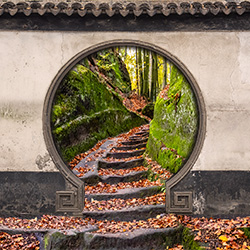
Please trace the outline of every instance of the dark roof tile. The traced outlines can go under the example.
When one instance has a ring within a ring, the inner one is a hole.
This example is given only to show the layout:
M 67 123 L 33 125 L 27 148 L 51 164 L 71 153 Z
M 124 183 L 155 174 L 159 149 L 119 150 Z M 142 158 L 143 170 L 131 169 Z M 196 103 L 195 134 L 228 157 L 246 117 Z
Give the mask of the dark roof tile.
M 60 2 L 52 1 L 50 2 L 46 1 L 16 2 L 0 2 L 0 16 L 6 12 L 13 16 L 17 13 L 24 13 L 27 17 L 33 13 L 37 13 L 41 15 L 48 13 L 52 14 L 56 16 L 60 13 L 63 13 L 69 16 L 75 13 L 82 17 L 89 13 L 94 15 L 97 17 L 102 14 L 105 14 L 111 17 L 116 14 L 119 14 L 124 17 L 131 13 L 137 16 L 144 14 L 151 16 L 158 14 L 162 14 L 166 16 L 173 15 L 179 15 L 186 14 L 195 15 L 197 14 L 206 15 L 210 13 L 217 16 L 220 13 L 227 15 L 234 13 L 241 15 L 246 12 L 250 12 L 250 2 L 246 1 L 240 2 L 188 2 L 181 2 L 177 0 L 176 2 L 153 1 L 141 2 L 143 1 L 116 2 L 112 3 L 111 1 L 101 2 L 78 2 L 68 1 Z

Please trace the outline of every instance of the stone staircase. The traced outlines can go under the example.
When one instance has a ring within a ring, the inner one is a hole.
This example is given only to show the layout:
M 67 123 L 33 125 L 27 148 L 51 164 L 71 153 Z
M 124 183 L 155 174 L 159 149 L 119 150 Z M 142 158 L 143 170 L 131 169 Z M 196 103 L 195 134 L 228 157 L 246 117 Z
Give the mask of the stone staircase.
M 142 156 L 144 153 L 149 134 L 149 128 L 146 126 L 139 131 L 131 135 L 127 139 L 115 138 L 106 141 L 100 148 L 78 163 L 73 170 L 74 174 L 79 174 L 78 168 L 83 167 L 90 169 L 87 173 L 80 177 L 85 183 L 85 201 L 90 203 L 95 201 L 106 202 L 115 199 L 133 199 L 149 197 L 162 192 L 162 186 L 154 185 L 143 187 L 124 188 L 115 190 L 115 192 L 89 192 L 88 190 L 99 185 L 117 185 L 146 180 L 149 174 L 148 170 L 138 171 L 133 171 L 123 175 L 113 174 L 100 175 L 99 171 L 124 170 L 128 170 L 143 165 L 144 159 Z M 110 234 L 103 234 L 92 233 L 91 248 L 85 249 L 165 249 L 164 240 L 176 230 L 174 229 L 147 229 L 139 229 L 133 232 Z M 165 213 L 165 204 L 156 204 L 152 205 L 145 205 L 120 208 L 111 210 L 98 208 L 92 211 L 83 209 L 83 218 L 91 218 L 96 220 L 121 221 L 125 221 L 129 222 L 149 219 Z M 145 243 L 145 241 L 151 240 L 151 243 Z

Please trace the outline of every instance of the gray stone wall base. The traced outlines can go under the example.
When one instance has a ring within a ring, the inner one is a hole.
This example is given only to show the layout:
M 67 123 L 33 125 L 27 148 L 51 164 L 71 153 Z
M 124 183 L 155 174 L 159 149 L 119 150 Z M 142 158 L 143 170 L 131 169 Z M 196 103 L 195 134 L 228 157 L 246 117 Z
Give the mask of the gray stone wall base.
M 197 216 L 231 218 L 238 216 L 249 216 L 250 212 L 250 171 L 191 171 L 179 182 L 174 186 L 168 189 L 168 193 L 170 194 L 170 201 L 168 205 L 168 211 L 175 213 L 185 213 Z
M 62 190 L 66 190 L 66 182 L 61 173 L 57 172 L 1 172 L 0 177 L 0 216 L 3 217 L 14 216 L 26 218 L 30 218 L 35 216 L 39 216 L 45 214 L 55 214 L 56 208 L 56 192 Z

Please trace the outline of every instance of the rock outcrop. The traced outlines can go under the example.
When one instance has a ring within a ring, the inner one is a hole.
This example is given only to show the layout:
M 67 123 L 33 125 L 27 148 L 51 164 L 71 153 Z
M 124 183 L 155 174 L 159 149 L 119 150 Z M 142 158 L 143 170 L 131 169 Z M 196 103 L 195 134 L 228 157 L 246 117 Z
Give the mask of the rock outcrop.
M 189 156 L 193 148 L 196 137 L 198 125 L 198 113 L 194 94 L 189 84 L 183 74 L 174 66 L 172 66 L 170 82 L 160 93 L 157 98 L 154 109 L 154 117 L 150 124 L 150 130 L 149 139 L 147 145 L 147 152 L 151 158 L 155 160 L 163 167 L 170 170 L 172 173 L 176 173 L 184 163 Z

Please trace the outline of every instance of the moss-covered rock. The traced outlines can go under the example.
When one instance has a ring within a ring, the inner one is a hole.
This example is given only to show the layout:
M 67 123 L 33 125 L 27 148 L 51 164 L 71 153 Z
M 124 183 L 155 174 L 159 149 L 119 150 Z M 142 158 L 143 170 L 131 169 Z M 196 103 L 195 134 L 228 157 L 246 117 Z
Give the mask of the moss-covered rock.
M 123 104 L 121 98 L 117 92 L 104 82 L 99 80 L 99 76 L 94 73 L 89 69 L 78 63 L 68 74 L 63 81 L 57 92 L 53 107 L 52 114 L 53 133 L 55 140 L 64 160 L 68 162 L 76 155 L 86 151 L 95 145 L 98 141 L 111 136 L 115 136 L 132 128 L 146 123 L 145 120 L 134 113 L 127 110 Z
M 181 72 L 174 66 L 172 66 L 170 81 L 170 83 L 158 96 L 155 104 L 154 113 L 154 119 L 151 121 L 149 139 L 147 145 L 147 153 L 163 167 L 169 169 L 172 173 L 176 173 L 178 171 L 190 154 L 193 148 L 195 141 L 197 132 L 198 120 L 198 113 L 195 98 L 192 90 L 189 84 Z
M 142 114 L 152 119 L 153 119 L 154 111 L 154 105 L 156 105 L 152 102 L 151 102 L 145 106 L 142 110 Z
M 103 80 L 110 84 L 113 88 L 122 92 L 123 93 L 129 93 L 131 90 L 131 84 L 129 74 L 128 72 L 125 64 L 121 58 L 118 52 L 117 48 L 110 48 L 98 52 L 93 54 L 81 62 L 84 66 L 88 68 L 98 76 L 100 80 Z

